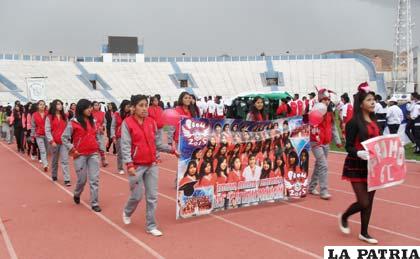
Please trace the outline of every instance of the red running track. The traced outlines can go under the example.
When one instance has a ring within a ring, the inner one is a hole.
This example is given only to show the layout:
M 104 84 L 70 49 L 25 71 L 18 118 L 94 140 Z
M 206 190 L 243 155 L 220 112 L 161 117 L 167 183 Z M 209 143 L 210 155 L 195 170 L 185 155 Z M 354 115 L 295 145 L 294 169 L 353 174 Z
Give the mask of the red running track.
M 143 201 L 132 217 L 132 224 L 128 226 L 124 225 L 121 220 L 122 210 L 129 194 L 127 175 L 117 175 L 115 156 L 107 156 L 111 166 L 101 169 L 100 184 L 100 202 L 103 212 L 98 214 L 90 210 L 88 185 L 82 196 L 83 205 L 75 205 L 72 200 L 73 187 L 64 187 L 60 172 L 58 184 L 50 181 L 50 175 L 42 172 L 40 164 L 29 160 L 27 156 L 15 153 L 15 147 L 0 143 L 0 163 L 2 167 L 0 174 L 0 258 L 194 258 L 301 258 L 322 257 L 324 245 L 367 245 L 356 238 L 360 227 L 358 216 L 353 217 L 351 223 L 352 235 L 344 236 L 338 229 L 336 215 L 347 208 L 355 199 L 349 183 L 341 180 L 341 170 L 345 155 L 331 153 L 329 159 L 330 175 L 329 179 L 332 196 L 331 201 L 324 201 L 315 196 L 310 196 L 302 200 L 275 203 L 220 212 L 207 216 L 185 220 L 175 221 L 175 196 L 174 181 L 177 159 L 168 155 L 163 155 L 163 160 L 160 165 L 159 198 L 157 216 L 160 229 L 164 232 L 164 237 L 155 238 L 144 232 L 145 217 Z M 417 226 L 420 209 L 420 164 L 407 163 L 409 174 L 406 182 L 400 186 L 378 191 L 376 196 L 370 228 L 371 235 L 379 239 L 381 245 L 420 245 L 420 230 Z M 70 173 L 74 184 L 76 178 L 73 168 Z M 313 160 L 309 167 L 313 169 Z

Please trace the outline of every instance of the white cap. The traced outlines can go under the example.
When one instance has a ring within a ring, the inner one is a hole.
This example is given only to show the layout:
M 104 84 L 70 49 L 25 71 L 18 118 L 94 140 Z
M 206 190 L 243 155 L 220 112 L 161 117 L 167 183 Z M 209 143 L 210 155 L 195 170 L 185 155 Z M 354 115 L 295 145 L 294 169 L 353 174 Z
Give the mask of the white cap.
M 390 102 L 394 102 L 398 103 L 398 101 L 396 97 L 392 97 L 387 101 Z

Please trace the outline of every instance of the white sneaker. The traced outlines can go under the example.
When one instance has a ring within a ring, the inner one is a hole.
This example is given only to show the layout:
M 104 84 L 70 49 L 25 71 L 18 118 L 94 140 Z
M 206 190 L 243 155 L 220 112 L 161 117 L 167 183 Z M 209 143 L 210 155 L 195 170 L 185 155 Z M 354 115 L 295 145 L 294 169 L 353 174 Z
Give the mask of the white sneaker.
M 120 170 L 118 174 L 123 175 L 125 173 L 124 170 L 121 170 L 121 172 Z
M 347 225 L 347 227 L 344 227 L 342 224 L 342 214 L 340 214 L 342 213 L 338 214 L 338 219 L 339 227 L 341 231 L 344 234 L 348 234 L 346 235 L 350 234 L 350 229 Z
M 324 200 L 328 200 L 333 196 L 331 194 L 327 193 L 326 194 L 322 194 L 321 193 L 320 198 Z
M 319 195 L 320 193 L 315 189 L 310 191 L 309 190 L 309 194 L 314 195 Z
M 123 221 L 125 225 L 127 225 L 131 224 L 131 219 L 128 215 L 127 217 L 124 211 L 123 212 Z
M 378 240 L 375 239 L 371 237 L 366 237 L 361 234 L 359 234 L 359 239 L 366 242 L 370 244 L 378 244 Z
M 151 230 L 147 230 L 146 232 L 154 236 L 158 237 L 163 235 L 163 233 L 157 229 L 153 229 Z

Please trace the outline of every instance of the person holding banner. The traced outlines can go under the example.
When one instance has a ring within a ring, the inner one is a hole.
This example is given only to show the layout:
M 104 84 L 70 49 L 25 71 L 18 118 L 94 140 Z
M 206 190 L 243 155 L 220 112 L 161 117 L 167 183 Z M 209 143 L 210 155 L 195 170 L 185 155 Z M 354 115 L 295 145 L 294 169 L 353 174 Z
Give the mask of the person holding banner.
M 333 111 L 331 105 L 330 94 L 334 92 L 324 88 L 318 90 L 318 97 L 319 103 L 315 104 L 309 116 L 309 120 L 311 123 L 311 116 L 319 114 L 321 121 L 317 124 L 312 125 L 310 136 L 311 148 L 315 158 L 315 164 L 312 176 L 308 188 L 308 192 L 313 195 L 320 195 L 321 199 L 328 200 L 332 197 L 328 190 L 328 167 L 327 158 L 329 151 L 329 146 L 333 138 L 338 147 L 342 146 L 340 137 L 339 137 L 334 119 Z M 319 183 L 320 188 L 319 192 L 315 189 Z
M 115 112 L 112 118 L 111 129 L 111 137 L 113 141 L 116 145 L 117 151 L 117 165 L 119 172 L 120 175 L 124 174 L 123 161 L 121 147 L 121 126 L 124 119 L 130 115 L 130 101 L 128 100 L 123 100 L 121 104 L 120 105 L 120 110 L 119 112 Z
M 380 129 L 376 121 L 374 113 L 375 109 L 375 93 L 370 91 L 367 83 L 359 86 L 358 91 L 354 96 L 354 114 L 352 119 L 346 126 L 346 150 L 348 153 L 344 163 L 342 179 L 350 181 L 357 199 L 344 213 L 339 215 L 339 228 L 345 234 L 349 234 L 350 230 L 348 223 L 349 217 L 356 213 L 360 212 L 361 216 L 361 231 L 359 235 L 360 240 L 373 244 L 379 243 L 376 239 L 372 238 L 368 233 L 368 227 L 372 211 L 372 207 L 375 194 L 375 191 L 368 192 L 367 180 L 368 168 L 367 162 L 369 154 L 360 143 L 366 140 L 380 135 Z
M 49 171 L 48 170 L 48 165 L 47 152 L 48 148 L 47 146 L 48 141 L 45 134 L 45 123 L 48 113 L 46 109 L 45 101 L 41 100 L 37 104 L 37 111 L 32 115 L 31 128 L 31 134 L 32 140 L 36 142 L 38 146 L 43 166 L 45 172 Z
M 131 97 L 131 105 L 134 109 L 134 114 L 127 117 L 122 124 L 121 129 L 121 149 L 123 161 L 126 165 L 129 179 L 129 185 L 131 192 L 130 198 L 128 200 L 123 211 L 123 220 L 124 224 L 131 224 L 131 216 L 134 212 L 142 198 L 144 191 L 146 195 L 146 221 L 147 233 L 156 236 L 163 236 L 162 232 L 157 227 L 155 216 L 155 211 L 157 206 L 158 188 L 158 180 L 159 168 L 157 165 L 157 151 L 179 155 L 173 147 L 162 143 L 162 139 L 157 136 L 157 124 L 152 118 L 148 117 L 148 98 L 144 95 L 136 95 Z

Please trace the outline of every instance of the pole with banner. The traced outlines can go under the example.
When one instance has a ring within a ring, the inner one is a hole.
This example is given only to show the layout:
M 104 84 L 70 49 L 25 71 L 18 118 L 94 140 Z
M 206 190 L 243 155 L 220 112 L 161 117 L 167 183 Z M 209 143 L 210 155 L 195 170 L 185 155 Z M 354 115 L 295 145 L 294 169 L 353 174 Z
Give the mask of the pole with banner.
M 27 78 L 26 78 L 28 101 L 33 101 L 46 100 L 46 90 L 45 79 L 48 77 L 29 77 Z

